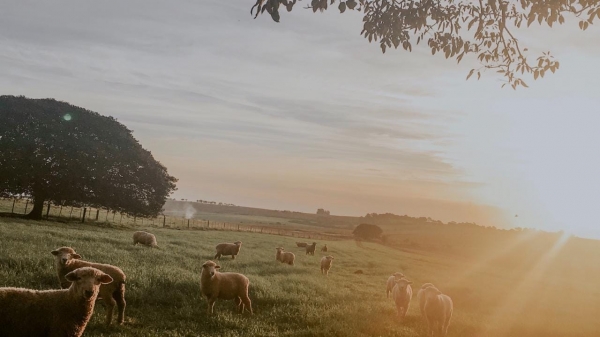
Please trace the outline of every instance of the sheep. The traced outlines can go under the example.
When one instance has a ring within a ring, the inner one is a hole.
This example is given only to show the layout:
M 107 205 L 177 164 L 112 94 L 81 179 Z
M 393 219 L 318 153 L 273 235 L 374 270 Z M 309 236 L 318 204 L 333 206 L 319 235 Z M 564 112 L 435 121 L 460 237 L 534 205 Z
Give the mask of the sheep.
M 306 248 L 306 255 L 310 255 L 309 254 L 314 256 L 316 247 L 316 242 L 313 242 L 312 245 L 307 245 Z
M 216 246 L 216 254 L 214 258 L 219 260 L 222 255 L 231 255 L 233 260 L 235 257 L 239 252 L 241 248 L 242 243 L 241 241 L 237 241 L 232 244 L 233 243 L 221 243 Z
M 72 283 L 68 289 L 43 290 L 35 290 L 20 288 L 0 288 L 0 336 L 23 337 L 39 336 L 56 337 L 81 337 L 92 315 L 100 287 L 110 284 L 113 280 L 111 276 L 95 268 L 83 267 L 73 270 L 64 276 Z
M 399 272 L 396 272 L 390 276 L 387 281 L 386 286 L 386 297 L 389 298 L 389 296 L 393 289 L 395 285 L 395 279 L 404 277 L 404 274 L 403 274 Z
M 99 292 L 99 298 L 102 298 L 107 307 L 106 325 L 110 325 L 112 320 L 113 311 L 116 304 L 118 309 L 117 323 L 122 325 L 124 321 L 126 304 L 125 297 L 125 282 L 126 276 L 120 268 L 106 264 L 93 263 L 81 260 L 81 256 L 74 251 L 71 247 L 62 247 L 50 252 L 54 256 L 56 269 L 61 288 L 68 288 L 71 282 L 66 277 L 67 274 L 78 268 L 85 267 L 93 267 L 111 276 L 114 281 L 112 283 L 101 286 Z
M 432 283 L 426 283 L 422 285 L 417 294 L 417 298 L 419 301 L 419 305 L 421 314 L 425 317 L 424 304 L 425 306 L 425 297 L 423 294 L 425 289 L 431 287 L 433 287 L 437 289 Z
M 392 297 L 394 300 L 398 313 L 398 317 L 401 322 L 404 319 L 409 309 L 410 302 L 412 298 L 412 289 L 410 285 L 414 282 L 405 279 L 407 278 L 395 278 L 395 285 L 392 291 Z
M 234 300 L 240 312 L 243 313 L 246 308 L 252 315 L 253 313 L 251 305 L 251 301 L 248 295 L 249 279 L 245 276 L 241 274 L 228 272 L 222 273 L 217 270 L 221 267 L 214 262 L 209 260 L 202 265 L 201 278 L 201 293 L 207 298 L 208 304 L 207 314 L 213 314 L 214 303 L 217 299 Z
M 290 265 L 294 265 L 295 255 L 291 252 L 285 252 L 283 247 L 279 247 L 275 249 L 277 250 L 276 256 L 276 260 Z
M 450 297 L 444 294 L 435 287 L 434 286 L 430 286 L 423 289 L 422 296 L 425 298 L 424 303 L 424 315 L 428 324 L 428 335 L 432 336 L 437 335 L 442 337 L 447 335 L 448 330 L 453 310 L 453 303 Z
M 296 242 L 297 247 L 301 247 L 303 248 L 307 246 L 307 243 L 305 242 Z
M 321 248 L 321 252 L 327 252 L 328 250 L 328 248 L 326 244 Z
M 143 231 L 136 231 L 133 235 L 133 245 L 135 245 L 139 243 L 147 246 L 152 247 L 159 248 L 157 244 L 157 241 L 155 235 L 151 233 Z
M 332 265 L 332 262 L 334 258 L 334 257 L 330 255 L 328 256 L 323 256 L 320 262 L 321 262 L 321 273 L 326 275 L 327 277 L 328 275 L 328 273 Z

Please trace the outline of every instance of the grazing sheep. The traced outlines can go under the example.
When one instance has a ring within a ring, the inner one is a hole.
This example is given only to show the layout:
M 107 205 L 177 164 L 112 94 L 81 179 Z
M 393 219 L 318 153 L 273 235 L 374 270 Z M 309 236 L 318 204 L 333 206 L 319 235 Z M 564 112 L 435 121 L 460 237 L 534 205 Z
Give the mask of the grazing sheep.
M 395 279 L 404 277 L 404 274 L 400 273 L 401 272 L 396 272 L 390 276 L 387 281 L 386 286 L 386 297 L 389 298 L 389 295 L 392 291 L 395 285 Z
M 296 242 L 297 247 L 306 247 L 307 245 L 307 243 L 305 242 Z
M 239 252 L 241 248 L 242 243 L 241 241 L 237 241 L 233 243 L 222 243 L 217 245 L 216 248 L 216 254 L 214 258 L 219 260 L 222 255 L 227 255 L 225 256 L 231 255 L 233 260 L 235 257 Z
M 332 261 L 334 258 L 335 257 L 328 255 L 330 256 L 326 256 L 322 257 L 321 261 L 321 273 L 326 275 L 327 277 L 328 275 L 328 273 L 332 265 Z
M 404 278 L 395 278 L 395 285 L 392 291 L 392 297 L 394 300 L 398 313 L 398 318 L 402 321 L 405 317 L 409 309 L 410 302 L 412 298 L 412 289 L 410 284 L 414 283 Z
M 327 252 L 328 250 L 328 248 L 326 244 L 321 248 L 322 253 L 323 252 Z
M 97 269 L 89 267 L 83 267 L 66 274 L 66 278 L 72 284 L 68 289 L 50 290 L 41 291 L 21 288 L 0 288 L 0 336 L 23 337 L 39 336 L 56 337 L 81 337 L 91 317 L 99 291 L 100 286 L 113 282 L 111 276 Z
M 453 302 L 449 296 L 445 295 L 434 286 L 431 286 L 424 289 L 422 295 L 425 299 L 424 302 L 424 315 L 428 324 L 428 335 L 432 336 L 436 335 L 442 337 L 447 335 L 448 330 L 453 310 Z
M 309 254 L 314 256 L 317 242 L 313 242 L 312 245 L 307 245 L 306 248 L 306 255 L 310 255 Z
M 425 301 L 425 297 L 423 294 L 425 289 L 431 287 L 433 287 L 437 289 L 432 283 L 426 283 L 422 285 L 417 294 L 417 298 L 419 301 L 419 303 L 420 311 L 424 318 L 425 318 L 425 313 L 424 309 Z
M 291 252 L 286 252 L 285 253 L 284 248 L 279 247 L 275 249 L 277 250 L 276 256 L 276 260 L 290 265 L 294 265 L 295 255 Z
M 155 235 L 148 232 L 142 231 L 136 231 L 133 235 L 133 244 L 135 245 L 139 243 L 147 246 L 154 247 L 158 248 L 157 241 Z
M 246 308 L 251 314 L 253 313 L 250 299 L 248 295 L 249 279 L 244 275 L 237 273 L 222 273 L 217 270 L 221 267 L 214 262 L 209 260 L 202 265 L 201 278 L 201 288 L 202 294 L 208 299 L 208 315 L 213 313 L 214 304 L 217 299 L 234 300 L 241 314 Z
M 125 296 L 125 282 L 126 276 L 120 268 L 106 264 L 93 263 L 81 260 L 81 256 L 74 251 L 71 247 L 62 247 L 50 252 L 54 256 L 57 273 L 61 288 L 68 288 L 71 283 L 66 277 L 67 274 L 78 268 L 85 267 L 93 267 L 111 276 L 114 282 L 101 286 L 99 292 L 99 297 L 106 303 L 107 313 L 105 324 L 110 325 L 112 320 L 113 311 L 116 304 L 118 308 L 118 316 L 117 320 L 118 324 L 123 324 L 124 320 L 124 315 L 126 305 Z
M 356 274 L 364 274 L 363 270 L 357 270 L 353 273 Z

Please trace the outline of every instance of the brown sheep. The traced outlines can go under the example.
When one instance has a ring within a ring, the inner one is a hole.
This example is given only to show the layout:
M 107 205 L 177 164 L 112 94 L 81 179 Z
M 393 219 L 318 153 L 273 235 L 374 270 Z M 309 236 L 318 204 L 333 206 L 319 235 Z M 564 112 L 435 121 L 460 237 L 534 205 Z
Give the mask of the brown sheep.
M 453 303 L 450 297 L 444 294 L 435 287 L 434 286 L 423 288 L 422 298 L 424 298 L 424 307 L 423 305 L 424 315 L 428 324 L 428 333 L 432 336 L 436 335 L 442 337 L 447 335 L 448 329 L 453 311 Z
M 301 247 L 303 248 L 307 246 L 307 243 L 305 242 L 296 242 L 297 247 Z
M 56 269 L 61 288 L 68 288 L 71 283 L 66 277 L 68 273 L 78 268 L 85 267 L 92 267 L 98 269 L 111 276 L 114 281 L 112 283 L 100 286 L 99 297 L 103 300 L 106 305 L 107 316 L 105 321 L 106 325 L 110 325 L 112 320 L 113 312 L 115 305 L 118 307 L 118 316 L 117 320 L 118 324 L 123 324 L 126 304 L 125 297 L 125 282 L 126 276 L 120 268 L 106 264 L 93 263 L 81 260 L 81 256 L 74 251 L 71 247 L 62 247 L 50 252 L 54 256 Z
M 310 255 L 309 254 L 314 256 L 317 242 L 313 242 L 312 245 L 307 245 L 306 248 L 306 255 Z
M 207 314 L 212 314 L 214 311 L 214 304 L 217 299 L 234 300 L 239 309 L 240 313 L 244 313 L 244 309 L 248 310 L 251 314 L 253 313 L 250 299 L 248 295 L 249 279 L 244 275 L 237 273 L 222 273 L 217 270 L 221 267 L 214 262 L 209 260 L 202 265 L 201 278 L 201 290 L 203 295 L 207 298 L 208 304 Z
M 432 283 L 426 283 L 422 285 L 417 294 L 417 298 L 419 302 L 420 311 L 424 318 L 425 318 L 425 310 L 424 312 L 425 301 L 426 299 L 424 295 L 424 291 L 426 288 L 433 287 L 437 289 Z
M 67 289 L 39 291 L 21 288 L 0 288 L 0 336 L 23 337 L 39 336 L 50 337 L 81 337 L 91 317 L 99 291 L 100 287 L 113 281 L 109 275 L 97 269 L 89 267 L 84 267 L 73 270 L 64 276 L 72 285 Z
M 327 252 L 328 250 L 328 248 L 326 244 L 321 248 L 322 253 L 323 252 Z
M 214 258 L 219 260 L 222 255 L 227 255 L 225 256 L 231 255 L 233 260 L 234 258 L 235 260 L 235 256 L 238 255 L 241 248 L 242 243 L 241 241 L 237 241 L 233 243 L 222 243 L 217 245 L 216 248 L 216 254 Z
M 322 257 L 321 262 L 321 273 L 326 275 L 327 277 L 328 275 L 328 273 L 332 265 L 332 261 L 334 258 L 335 257 L 328 255 L 330 256 L 326 256 Z
M 285 253 L 284 248 L 279 247 L 275 249 L 277 250 L 276 256 L 276 260 L 290 265 L 294 265 L 295 255 L 291 252 L 286 252 Z

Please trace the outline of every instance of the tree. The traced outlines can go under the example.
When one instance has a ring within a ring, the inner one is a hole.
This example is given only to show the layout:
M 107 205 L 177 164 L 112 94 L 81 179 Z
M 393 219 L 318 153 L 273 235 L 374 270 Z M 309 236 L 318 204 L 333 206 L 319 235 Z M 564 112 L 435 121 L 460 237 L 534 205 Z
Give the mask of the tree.
M 359 225 L 354 229 L 353 234 L 356 238 L 368 240 L 378 238 L 382 235 L 383 231 L 382 230 L 379 226 L 370 224 L 363 223 Z
M 151 153 L 143 148 L 132 135 L 131 131 L 111 117 L 106 117 L 85 109 L 51 99 L 33 99 L 11 96 L 0 96 L 0 185 L 0 196 L 32 195 L 34 207 L 27 217 L 40 220 L 45 201 L 74 205 L 82 204 L 94 207 L 104 207 L 134 216 L 155 216 L 160 213 L 167 197 L 175 190 L 176 179 L 168 174 L 166 168 L 154 159 Z
M 533 57 L 528 57 L 527 48 L 522 47 L 514 33 L 516 29 L 530 25 L 535 22 L 552 27 L 556 24 L 564 24 L 568 19 L 578 22 L 580 30 L 585 30 L 593 23 L 594 19 L 600 19 L 600 0 L 357 0 L 312 0 L 306 8 L 322 12 L 337 3 L 340 13 L 350 10 L 363 12 L 363 28 L 360 34 L 369 41 L 377 41 L 383 53 L 392 46 L 396 49 L 401 46 L 405 50 L 411 52 L 414 44 L 426 43 L 432 54 L 441 53 L 446 58 L 455 58 L 459 63 L 465 55 L 475 54 L 482 66 L 470 70 L 467 79 L 476 73 L 479 80 L 483 70 L 494 70 L 504 78 L 503 88 L 507 83 L 514 89 L 518 86 L 528 87 L 521 76 L 525 74 L 532 75 L 535 80 L 549 72 L 553 73 L 561 66 L 548 52 L 544 52 L 532 62 Z M 280 21 L 279 9 L 283 6 L 290 12 L 297 3 L 297 0 L 257 0 L 251 11 L 255 18 L 266 11 L 276 23 Z
M 318 215 L 330 215 L 330 211 L 326 210 L 322 208 L 319 208 L 316 213 Z

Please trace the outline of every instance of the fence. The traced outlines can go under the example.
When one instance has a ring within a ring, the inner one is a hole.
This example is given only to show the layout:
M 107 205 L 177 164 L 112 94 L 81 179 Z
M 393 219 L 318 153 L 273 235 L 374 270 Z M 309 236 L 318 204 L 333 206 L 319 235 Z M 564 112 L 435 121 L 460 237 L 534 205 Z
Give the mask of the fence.
M 46 203 L 44 207 L 43 218 L 60 222 L 79 223 L 90 223 L 105 224 L 134 227 L 157 227 L 190 230 L 218 230 L 248 232 L 287 236 L 308 239 L 331 240 L 349 239 L 351 236 L 344 234 L 325 233 L 313 231 L 309 231 L 292 228 L 291 225 L 271 225 L 225 222 L 169 215 L 163 215 L 153 218 L 132 217 L 126 214 L 98 208 L 86 207 L 63 206 Z M 0 199 L 0 213 L 11 214 L 15 216 L 27 214 L 33 207 L 32 201 L 25 198 L 20 199 Z

